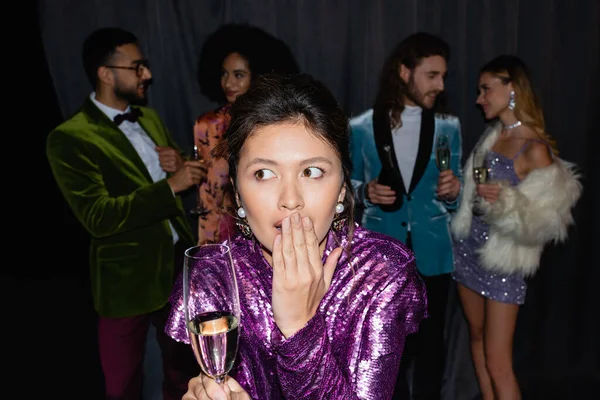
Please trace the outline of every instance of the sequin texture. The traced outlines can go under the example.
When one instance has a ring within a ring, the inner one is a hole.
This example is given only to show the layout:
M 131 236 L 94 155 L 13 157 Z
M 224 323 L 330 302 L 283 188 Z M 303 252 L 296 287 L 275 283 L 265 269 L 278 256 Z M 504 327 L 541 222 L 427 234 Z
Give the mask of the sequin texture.
M 256 241 L 237 236 L 230 242 L 240 294 L 241 312 L 239 351 L 231 374 L 254 399 L 390 399 L 393 391 L 406 336 L 417 331 L 421 320 L 427 316 L 425 287 L 416 269 L 413 255 L 402 243 L 384 235 L 356 227 L 350 253 L 342 252 L 330 288 L 321 302 L 317 313 L 302 329 L 286 340 L 275 323 L 271 307 L 272 271 Z M 184 318 L 180 277 L 171 296 L 172 310 L 165 331 L 176 340 L 189 343 Z M 323 261 L 339 243 L 345 246 L 347 232 L 345 228 L 339 233 L 329 231 Z M 191 272 L 195 290 L 201 290 L 203 278 Z
M 504 274 L 487 270 L 481 266 L 477 252 L 488 239 L 489 226 L 479 216 L 473 216 L 471 224 L 471 230 L 468 237 L 454 242 L 454 260 L 455 270 L 452 274 L 452 278 L 457 282 L 483 296 L 501 302 L 515 304 L 524 304 L 527 286 L 523 277 L 518 274 Z M 501 154 L 490 151 L 487 158 L 489 169 L 488 180 L 502 180 L 508 182 L 512 186 L 516 186 L 520 181 L 514 170 L 513 160 L 506 157 Z

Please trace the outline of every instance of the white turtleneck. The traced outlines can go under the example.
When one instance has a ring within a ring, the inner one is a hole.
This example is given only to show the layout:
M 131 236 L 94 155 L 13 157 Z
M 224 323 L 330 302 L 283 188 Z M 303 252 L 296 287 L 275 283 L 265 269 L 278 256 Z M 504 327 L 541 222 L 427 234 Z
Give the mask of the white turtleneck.
M 400 169 L 406 192 L 408 192 L 410 185 L 417 156 L 420 136 L 422 108 L 417 106 L 412 106 L 406 105 L 401 115 L 402 127 L 392 129 L 392 135 L 396 158 Z

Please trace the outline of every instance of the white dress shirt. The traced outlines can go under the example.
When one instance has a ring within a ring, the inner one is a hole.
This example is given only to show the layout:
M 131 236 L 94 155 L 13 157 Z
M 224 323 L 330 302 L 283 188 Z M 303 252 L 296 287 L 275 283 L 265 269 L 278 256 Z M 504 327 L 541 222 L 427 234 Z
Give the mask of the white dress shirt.
M 138 122 L 133 122 L 125 120 L 118 127 L 131 143 L 139 155 L 154 182 L 161 180 L 166 178 L 166 172 L 161 168 L 157 152 L 155 149 L 156 145 L 144 130 Z M 108 106 L 97 101 L 95 97 L 95 91 L 89 96 L 93 103 L 112 121 L 116 115 L 131 111 L 129 105 L 125 111 L 119 110 Z M 174 244 L 179 240 L 179 236 L 169 220 L 169 222 L 173 235 Z

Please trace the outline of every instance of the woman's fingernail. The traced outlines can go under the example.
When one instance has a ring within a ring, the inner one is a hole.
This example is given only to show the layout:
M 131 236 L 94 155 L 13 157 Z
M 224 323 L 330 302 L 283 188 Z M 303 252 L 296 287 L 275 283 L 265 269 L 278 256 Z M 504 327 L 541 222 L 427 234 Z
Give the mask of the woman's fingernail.
M 298 225 L 300 222 L 300 215 L 298 213 L 294 213 L 292 216 L 292 220 L 295 225 Z
M 311 227 L 311 221 L 309 217 L 304 217 L 302 221 L 303 222 L 303 226 L 307 229 L 310 229 Z

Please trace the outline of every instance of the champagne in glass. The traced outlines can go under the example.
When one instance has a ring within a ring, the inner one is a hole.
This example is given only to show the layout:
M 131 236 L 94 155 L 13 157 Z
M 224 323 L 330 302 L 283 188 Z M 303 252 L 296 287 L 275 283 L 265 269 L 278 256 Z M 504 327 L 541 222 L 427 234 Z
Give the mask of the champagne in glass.
M 482 184 L 486 182 L 488 178 L 488 174 L 487 155 L 488 151 L 483 149 L 476 149 L 473 155 L 473 177 L 476 184 Z M 481 203 L 483 199 L 477 195 L 473 202 L 473 213 L 476 215 L 482 215 Z
M 237 282 L 229 247 L 224 244 L 207 244 L 189 248 L 185 253 L 183 276 L 184 307 L 189 339 L 194 353 L 203 373 L 214 379 L 217 383 L 221 384 L 233 366 L 236 358 L 238 345 L 238 330 L 240 322 L 240 308 Z
M 487 180 L 487 174 L 488 170 L 485 166 L 483 167 L 474 167 L 473 174 L 475 182 L 479 184 L 485 183 Z
M 450 149 L 448 143 L 448 139 L 446 135 L 443 134 L 438 137 L 436 144 L 436 161 L 437 167 L 441 172 L 450 168 Z
M 237 317 L 229 312 L 214 311 L 199 314 L 188 322 L 188 327 L 195 356 L 205 374 L 212 377 L 218 382 L 222 380 L 232 368 L 236 357 L 238 341 L 238 329 L 239 321 Z

